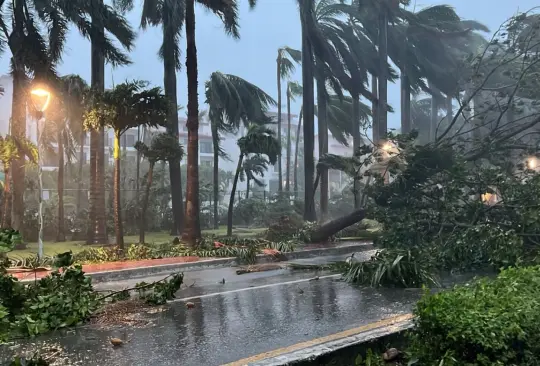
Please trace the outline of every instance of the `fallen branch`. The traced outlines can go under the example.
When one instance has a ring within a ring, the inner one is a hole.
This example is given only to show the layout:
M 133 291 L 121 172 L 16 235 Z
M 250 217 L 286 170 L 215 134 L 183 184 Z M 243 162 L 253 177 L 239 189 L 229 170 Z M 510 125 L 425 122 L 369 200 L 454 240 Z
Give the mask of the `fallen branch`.
M 173 273 L 169 275 L 160 280 L 149 283 L 144 285 L 127 288 L 118 291 L 114 291 L 98 299 L 100 301 L 102 301 L 106 299 L 127 291 L 128 292 L 130 292 L 136 290 L 141 290 L 153 287 L 157 284 L 165 281 L 169 278 L 177 274 L 178 273 Z

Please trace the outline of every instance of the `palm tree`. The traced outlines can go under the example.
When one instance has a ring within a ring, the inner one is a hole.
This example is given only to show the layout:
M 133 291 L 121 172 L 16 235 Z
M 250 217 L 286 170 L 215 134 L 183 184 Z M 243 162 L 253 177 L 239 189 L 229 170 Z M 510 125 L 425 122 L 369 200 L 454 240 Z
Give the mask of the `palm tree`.
M 84 131 L 82 119 L 82 115 L 84 110 L 82 101 L 85 90 L 86 84 L 79 76 L 73 75 L 70 75 L 60 78 L 56 89 L 58 90 L 51 102 L 51 107 L 46 115 L 47 119 L 47 123 L 45 123 L 40 142 L 44 148 L 48 149 L 51 153 L 55 153 L 52 143 L 56 143 L 57 150 L 56 154 L 58 158 L 57 187 L 58 196 L 57 231 L 56 242 L 62 242 L 66 241 L 65 230 L 64 199 L 64 181 L 65 159 L 67 159 L 69 163 L 76 154 L 76 136 L 80 136 L 82 131 Z
M 303 129 L 304 141 L 304 172 L 305 176 L 304 201 L 304 220 L 309 221 L 316 221 L 316 217 L 313 190 L 315 168 L 314 153 L 314 115 L 315 111 L 314 96 L 314 79 L 315 71 L 313 47 L 312 40 L 310 36 L 310 30 L 315 28 L 314 5 L 312 0 L 297 0 L 299 6 L 302 29 L 302 73 L 303 95 L 304 125 Z
M 146 214 L 148 206 L 153 178 L 154 167 L 157 162 L 161 161 L 165 161 L 171 164 L 179 164 L 183 156 L 183 148 L 179 143 L 177 138 L 169 133 L 162 133 L 155 136 L 152 141 L 149 147 L 144 142 L 138 141 L 135 146 L 136 150 L 149 161 L 149 169 L 147 175 L 147 180 L 143 202 L 141 208 L 141 217 L 139 237 L 139 243 L 145 243 L 146 218 Z
M 242 182 L 246 181 L 246 199 L 249 199 L 251 181 L 253 181 L 256 185 L 260 187 L 264 186 L 264 182 L 257 176 L 264 177 L 264 173 L 268 170 L 268 166 L 269 162 L 264 156 L 258 154 L 246 158 L 243 163 L 239 178 Z
M 278 99 L 277 104 L 278 112 L 277 125 L 278 123 L 277 134 L 278 138 L 281 142 L 282 114 L 282 80 L 287 79 L 296 71 L 295 63 L 300 64 L 302 57 L 301 51 L 285 46 L 278 49 L 278 54 L 276 62 L 277 64 L 277 77 Z M 280 193 L 283 189 L 282 158 L 278 159 L 278 177 L 279 183 L 277 188 Z M 289 176 L 287 173 L 287 179 L 286 186 L 289 186 Z M 288 114 L 290 121 L 290 111 Z M 289 110 L 289 103 L 288 108 Z
M 6 45 L 11 53 L 10 70 L 13 81 L 12 114 L 10 124 L 11 135 L 20 142 L 26 138 L 26 107 L 28 83 L 28 75 L 33 75 L 35 81 L 47 84 L 56 80 L 55 64 L 61 59 L 67 28 L 63 13 L 55 7 L 47 6 L 36 0 L 10 0 L 1 3 L 10 11 L 0 17 L 0 31 L 2 36 L 0 40 L 0 46 L 3 50 Z M 22 231 L 24 213 L 25 167 L 24 155 L 19 155 L 11 165 L 11 177 L 13 181 L 11 223 L 14 229 Z M 46 38 L 42 33 L 43 28 L 48 33 Z
M 199 3 L 220 17 L 225 27 L 226 32 L 236 38 L 239 38 L 238 25 L 238 0 L 219 0 L 215 1 L 189 0 L 184 0 L 186 4 L 185 18 L 187 47 L 186 48 L 186 68 L 188 84 L 188 119 L 187 123 L 188 133 L 188 144 L 186 202 L 186 223 L 183 235 L 184 239 L 193 244 L 201 236 L 199 211 L 198 166 L 198 130 L 199 126 L 198 117 L 198 76 L 197 55 L 195 33 L 195 2 Z M 252 8 L 256 5 L 256 0 L 249 0 L 249 4 Z
M 112 128 L 114 133 L 114 208 L 116 243 L 120 248 L 124 250 L 123 229 L 121 211 L 120 184 L 120 139 L 123 133 L 129 129 L 143 125 L 151 127 L 165 126 L 169 109 L 167 100 L 158 87 L 147 89 L 148 83 L 141 81 L 134 81 L 120 84 L 113 89 L 106 91 L 101 95 L 97 95 L 95 105 L 85 115 L 85 126 L 89 129 L 94 130 L 105 127 Z
M 287 126 L 287 139 L 286 150 L 287 148 L 286 157 L 286 180 L 285 191 L 290 194 L 290 184 L 291 176 L 290 172 L 291 164 L 291 150 L 292 146 L 291 135 L 291 101 L 295 101 L 295 98 L 302 95 L 302 86 L 297 82 L 288 81 L 287 86 L 287 113 L 288 117 Z M 279 138 L 279 131 L 278 136 Z
M 251 154 L 262 155 L 266 155 L 270 164 L 275 165 L 281 151 L 281 145 L 274 131 L 266 126 L 255 124 L 250 126 L 245 136 L 241 137 L 237 143 L 240 149 L 240 153 L 236 171 L 232 187 L 228 211 L 227 228 L 227 235 L 231 237 L 232 231 L 233 209 L 236 189 L 239 178 L 242 171 L 243 163 L 244 158 Z
M 213 167 L 213 186 L 214 226 L 218 228 L 219 178 L 219 157 L 227 157 L 226 152 L 220 147 L 221 134 L 229 132 L 237 132 L 241 124 L 247 127 L 251 121 L 265 121 L 269 106 L 276 104 L 275 100 L 262 90 L 253 84 L 237 76 L 218 72 L 214 72 L 205 84 L 206 88 L 206 102 L 209 107 L 209 116 L 211 124 L 213 143 L 214 162 Z
M 3 201 L 1 226 L 5 228 L 11 227 L 11 216 L 12 188 L 11 190 L 12 177 L 11 173 L 12 169 L 12 164 L 22 158 L 26 161 L 26 159 L 35 164 L 37 161 L 37 148 L 33 143 L 26 139 L 22 139 L 16 138 L 10 135 L 6 135 L 5 137 L 0 136 L 0 160 L 2 163 L 4 171 L 4 181 L 2 197 Z
M 163 60 L 164 76 L 164 92 L 169 101 L 171 108 L 168 118 L 167 129 L 168 133 L 177 138 L 179 134 L 179 123 L 177 109 L 177 71 L 181 68 L 180 49 L 180 40 L 185 18 L 186 1 L 156 0 L 143 0 L 141 20 L 141 26 L 144 30 L 149 26 L 161 26 L 162 32 L 162 43 L 159 52 L 159 57 Z M 171 185 L 171 195 L 173 216 L 174 224 L 173 235 L 180 235 L 183 229 L 184 217 L 180 162 L 173 164 L 169 164 L 169 170 Z M 121 10 L 129 10 L 133 8 L 133 0 L 119 0 L 118 4 Z
M 132 47 L 136 36 L 125 17 L 110 6 L 105 4 L 103 0 L 57 0 L 57 6 L 65 15 L 67 20 L 77 27 L 78 31 L 91 42 L 91 89 L 98 94 L 104 93 L 105 83 L 105 61 L 115 66 L 130 64 L 129 57 L 120 50 L 110 36 L 111 35 L 119 42 L 123 49 L 129 51 Z M 90 130 L 90 169 L 91 175 L 89 196 L 90 200 L 90 223 L 87 234 L 87 243 L 104 244 L 108 242 L 106 227 L 105 177 L 105 130 L 99 126 L 98 130 Z M 123 1 L 114 1 L 115 4 L 123 4 Z M 102 122 L 100 126 L 105 126 Z

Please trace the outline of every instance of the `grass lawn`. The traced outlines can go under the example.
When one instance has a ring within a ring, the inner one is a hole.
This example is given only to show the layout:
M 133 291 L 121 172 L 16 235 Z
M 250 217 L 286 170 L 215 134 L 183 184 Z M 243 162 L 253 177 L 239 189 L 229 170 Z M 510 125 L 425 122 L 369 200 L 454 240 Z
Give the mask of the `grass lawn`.
M 44 244 L 44 253 L 51 256 L 72 250 L 75 253 L 90 247 L 82 241 L 68 241 L 59 243 L 47 241 Z M 37 254 L 38 246 L 37 242 L 27 243 L 27 249 L 21 250 L 15 250 L 9 253 L 9 257 L 26 257 Z M 153 232 L 149 233 L 146 233 L 146 241 L 149 243 L 159 243 L 168 242 L 174 238 L 166 232 Z M 262 232 L 267 229 L 263 228 L 247 229 L 239 228 L 233 230 L 233 235 L 236 235 L 240 237 L 248 237 L 253 236 Z M 226 226 L 222 226 L 218 229 L 208 230 L 203 230 L 203 234 L 226 235 Z M 138 243 L 138 235 L 134 235 L 132 236 L 125 236 L 124 239 L 126 245 L 136 243 Z

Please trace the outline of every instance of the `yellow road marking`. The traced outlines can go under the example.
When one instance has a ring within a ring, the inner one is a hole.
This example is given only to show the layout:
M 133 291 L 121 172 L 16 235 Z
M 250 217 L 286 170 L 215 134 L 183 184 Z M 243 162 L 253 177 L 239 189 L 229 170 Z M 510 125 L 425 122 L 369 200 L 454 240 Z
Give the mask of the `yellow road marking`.
M 305 348 L 351 336 L 364 332 L 385 326 L 390 326 L 397 323 L 412 319 L 414 315 L 410 314 L 406 314 L 385 319 L 362 326 L 327 336 L 303 342 L 290 346 L 263 353 L 230 363 L 223 365 L 224 366 L 244 366 L 250 363 L 260 361 L 272 357 L 276 357 L 284 354 L 289 353 Z

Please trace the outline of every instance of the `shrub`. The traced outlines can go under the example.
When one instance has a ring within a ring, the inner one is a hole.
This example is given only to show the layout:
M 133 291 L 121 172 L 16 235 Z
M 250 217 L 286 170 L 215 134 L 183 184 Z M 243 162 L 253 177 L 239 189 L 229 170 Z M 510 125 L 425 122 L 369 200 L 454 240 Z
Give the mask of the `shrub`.
M 524 268 L 513 268 L 502 271 L 495 280 L 483 279 L 469 285 L 456 287 L 452 291 L 444 292 L 433 295 L 426 294 L 417 305 L 414 312 L 416 317 L 410 350 L 413 357 L 417 359 L 419 365 L 464 365 L 473 366 L 516 365 L 536 365 L 540 364 L 540 283 L 540 266 Z
M 234 224 L 239 225 L 243 225 L 250 226 L 254 224 L 258 218 L 262 217 L 266 214 L 267 210 L 267 206 L 263 200 L 251 198 L 242 200 L 238 203 L 234 209 L 234 214 L 233 216 Z
M 302 219 L 295 216 L 282 216 L 270 225 L 266 233 L 266 238 L 267 240 L 279 242 L 280 241 L 286 241 L 292 239 L 304 225 Z

